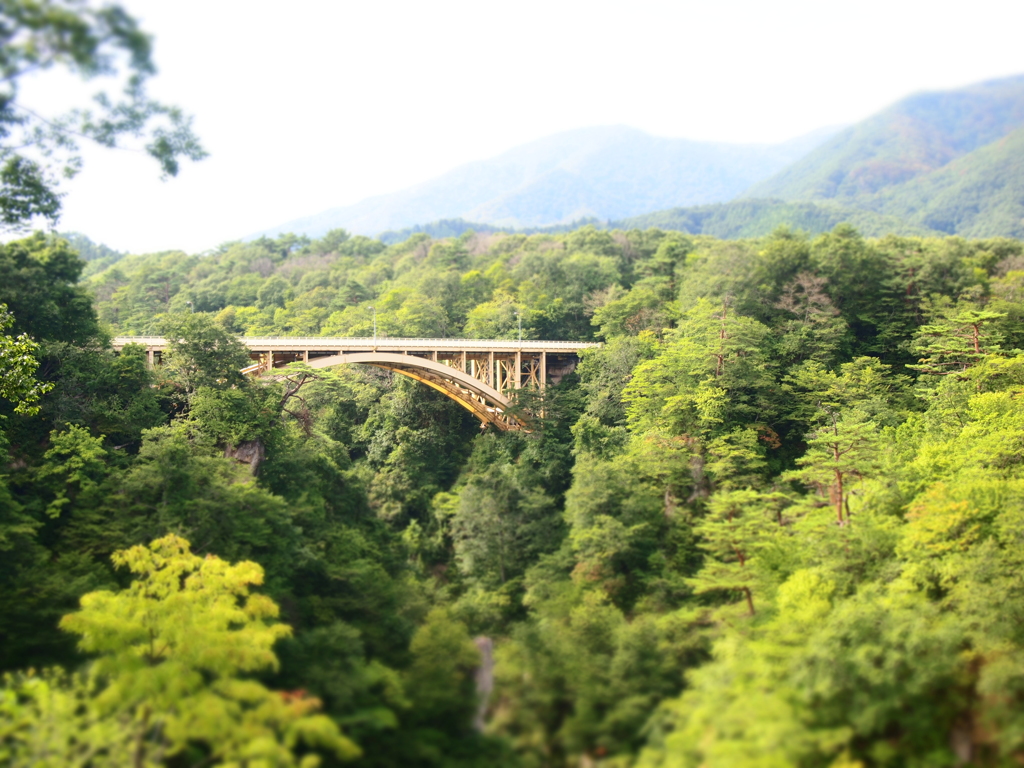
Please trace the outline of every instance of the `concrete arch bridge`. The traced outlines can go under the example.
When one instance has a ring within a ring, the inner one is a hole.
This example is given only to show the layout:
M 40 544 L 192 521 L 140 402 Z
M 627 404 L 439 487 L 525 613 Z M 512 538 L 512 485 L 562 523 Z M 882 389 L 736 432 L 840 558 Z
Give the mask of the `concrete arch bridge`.
M 258 376 L 300 360 L 316 369 L 348 364 L 370 365 L 409 377 L 441 392 L 472 412 L 484 425 L 491 424 L 502 430 L 519 429 L 524 425 L 505 413 L 515 389 L 533 387 L 543 391 L 549 382 L 556 384 L 577 366 L 580 350 L 601 346 L 597 343 L 558 341 L 525 341 L 446 339 L 243 337 L 241 341 L 249 348 L 253 364 L 243 371 Z M 158 365 L 167 347 L 167 339 L 160 337 L 143 336 L 139 337 L 115 337 L 112 344 L 117 351 L 129 343 L 146 347 L 150 365 Z

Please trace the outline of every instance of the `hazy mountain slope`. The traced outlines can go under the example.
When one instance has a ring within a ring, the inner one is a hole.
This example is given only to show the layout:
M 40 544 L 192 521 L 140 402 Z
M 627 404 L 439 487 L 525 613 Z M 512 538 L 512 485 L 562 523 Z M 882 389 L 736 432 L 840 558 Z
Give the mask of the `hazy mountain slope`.
M 1002 137 L 1024 124 L 1024 75 L 974 85 L 954 91 L 919 94 L 906 98 L 867 120 L 838 132 L 807 155 L 771 178 L 752 186 L 743 196 L 749 198 L 778 198 L 788 200 L 810 200 L 831 199 L 853 203 L 894 184 L 900 184 L 935 171 L 952 161 Z
M 781 225 L 815 234 L 831 231 L 838 223 L 851 223 L 862 235 L 879 237 L 890 233 L 904 235 L 934 235 L 940 233 L 914 222 L 904 221 L 897 217 L 840 206 L 829 202 L 817 203 L 756 199 L 687 208 L 675 208 L 613 222 L 613 226 L 624 229 L 657 227 L 661 229 L 708 235 L 726 239 L 762 237 Z
M 849 208 L 830 202 L 812 203 L 757 199 L 690 207 L 679 207 L 617 220 L 580 219 L 569 225 L 551 225 L 544 227 L 504 228 L 485 223 L 468 221 L 461 219 L 441 220 L 381 234 L 380 239 L 389 244 L 399 243 L 418 233 L 425 233 L 434 238 L 457 237 L 470 230 L 480 233 L 504 230 L 527 234 L 564 232 L 590 224 L 600 229 L 618 229 L 625 230 L 654 228 L 715 236 L 724 239 L 754 238 L 767 235 L 781 225 L 815 234 L 831 231 L 839 223 L 851 223 L 865 236 L 880 237 L 888 234 L 932 236 L 943 234 L 918 223 L 871 211 Z
M 1020 128 L 1006 136 L 952 161 L 943 168 L 905 183 L 884 189 L 867 199 L 858 199 L 863 206 L 945 233 L 973 237 L 987 237 L 995 235 L 1024 238 L 1024 128 Z
M 731 145 L 655 137 L 625 126 L 582 129 L 559 134 L 521 146 L 488 160 L 471 163 L 415 187 L 285 223 L 259 234 L 291 232 L 317 237 L 336 227 L 367 235 L 447 218 L 481 220 L 504 226 L 541 226 L 592 216 L 603 219 L 622 218 L 662 208 L 725 201 L 798 159 L 831 134 L 830 128 L 778 145 Z

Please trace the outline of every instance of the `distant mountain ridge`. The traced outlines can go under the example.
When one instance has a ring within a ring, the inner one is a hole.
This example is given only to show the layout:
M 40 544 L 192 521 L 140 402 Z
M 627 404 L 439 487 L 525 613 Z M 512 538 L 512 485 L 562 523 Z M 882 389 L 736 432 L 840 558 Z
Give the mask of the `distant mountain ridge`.
M 654 228 L 684 232 L 693 235 L 708 235 L 723 239 L 752 238 L 762 236 L 781 226 L 814 234 L 830 231 L 840 223 L 850 223 L 864 236 L 879 237 L 889 234 L 908 236 L 941 236 L 942 232 L 889 215 L 845 207 L 829 202 L 791 202 L 767 199 L 743 199 L 730 202 L 688 207 L 679 207 L 617 220 L 580 219 L 567 224 L 517 228 L 497 227 L 488 223 L 467 221 L 463 219 L 447 219 L 379 234 L 377 238 L 389 245 L 401 242 L 416 234 L 425 234 L 434 239 L 457 237 L 468 231 L 486 233 L 502 231 L 522 234 L 561 233 L 589 225 L 601 229 L 616 229 L 625 230 Z
M 472 228 L 481 230 L 554 231 L 580 221 L 622 228 L 654 226 L 728 238 L 761 236 L 781 224 L 815 233 L 849 221 L 866 235 L 957 234 L 967 237 L 1024 237 L 1024 74 L 948 91 L 913 94 L 852 127 L 819 131 L 777 146 L 741 146 L 659 138 L 622 126 L 571 131 L 521 146 L 490 160 L 471 163 L 417 187 L 287 223 L 263 234 L 291 231 L 316 237 L 335 227 L 395 241 L 421 230 L 438 237 Z
M 721 202 L 734 198 L 754 183 L 771 176 L 804 155 L 838 129 L 828 128 L 777 145 L 738 145 L 656 137 L 623 125 L 567 131 L 518 147 L 491 159 L 470 163 L 417 186 L 279 225 L 257 234 L 273 235 L 289 232 L 317 237 L 336 227 L 371 236 L 432 221 L 461 218 L 506 227 L 532 227 L 571 222 L 582 218 L 617 219 L 665 208 Z

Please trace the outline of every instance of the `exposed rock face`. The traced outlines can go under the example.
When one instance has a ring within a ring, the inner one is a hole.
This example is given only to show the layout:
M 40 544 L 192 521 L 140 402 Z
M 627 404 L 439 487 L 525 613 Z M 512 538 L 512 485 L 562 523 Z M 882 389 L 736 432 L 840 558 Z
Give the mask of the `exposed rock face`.
M 479 732 L 483 731 L 485 723 L 485 716 L 489 699 L 494 687 L 494 673 L 493 642 L 491 638 L 482 636 L 473 639 L 481 654 L 481 662 L 474 675 L 477 695 L 479 701 L 477 713 L 474 719 L 474 728 Z
M 232 458 L 241 463 L 249 466 L 251 474 L 256 475 L 262 462 L 265 457 L 265 448 L 262 442 L 258 440 L 244 441 L 233 447 L 230 445 L 226 446 L 224 454 L 226 458 Z
M 577 366 L 579 359 L 576 355 L 560 357 L 550 356 L 547 367 L 547 375 L 550 382 L 557 386 L 565 376 L 573 372 Z

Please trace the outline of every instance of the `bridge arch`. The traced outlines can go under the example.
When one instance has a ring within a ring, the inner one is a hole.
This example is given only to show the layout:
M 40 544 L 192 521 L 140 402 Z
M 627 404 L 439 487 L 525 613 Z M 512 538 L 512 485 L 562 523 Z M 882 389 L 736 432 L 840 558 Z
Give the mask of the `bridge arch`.
M 509 398 L 487 384 L 456 368 L 428 359 L 413 355 L 383 352 L 356 352 L 313 358 L 308 361 L 309 367 L 317 369 L 349 364 L 371 365 L 411 378 L 435 389 L 461 405 L 472 413 L 484 424 L 492 424 L 502 430 L 514 430 L 523 429 L 525 425 L 519 420 L 504 413 L 510 404 Z

